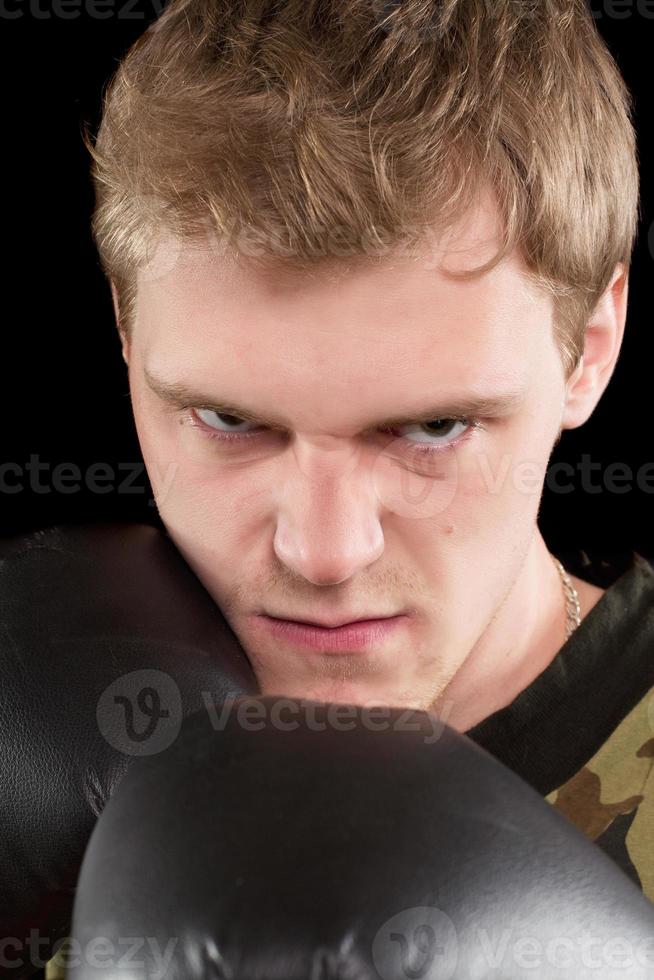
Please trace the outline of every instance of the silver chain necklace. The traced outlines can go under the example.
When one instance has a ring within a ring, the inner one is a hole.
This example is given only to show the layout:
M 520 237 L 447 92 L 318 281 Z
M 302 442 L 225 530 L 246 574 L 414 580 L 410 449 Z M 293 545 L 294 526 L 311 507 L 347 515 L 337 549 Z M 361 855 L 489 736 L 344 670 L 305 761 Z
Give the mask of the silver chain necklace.
M 576 628 L 580 625 L 581 619 L 579 596 L 577 591 L 564 567 L 556 557 L 552 556 L 554 563 L 558 569 L 562 584 L 566 605 L 566 640 L 570 637 Z

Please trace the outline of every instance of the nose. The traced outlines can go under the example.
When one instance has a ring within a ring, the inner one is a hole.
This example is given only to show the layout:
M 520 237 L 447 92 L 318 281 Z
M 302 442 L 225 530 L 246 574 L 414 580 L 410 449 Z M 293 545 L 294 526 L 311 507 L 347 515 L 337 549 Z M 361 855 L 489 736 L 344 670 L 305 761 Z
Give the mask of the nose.
M 380 506 L 370 477 L 362 467 L 340 466 L 332 457 L 328 473 L 323 461 L 314 468 L 305 456 L 301 465 L 284 484 L 283 497 L 279 498 L 274 543 L 274 549 L 279 561 L 314 585 L 334 585 L 342 583 L 378 559 L 383 552 L 384 540 L 379 512 Z

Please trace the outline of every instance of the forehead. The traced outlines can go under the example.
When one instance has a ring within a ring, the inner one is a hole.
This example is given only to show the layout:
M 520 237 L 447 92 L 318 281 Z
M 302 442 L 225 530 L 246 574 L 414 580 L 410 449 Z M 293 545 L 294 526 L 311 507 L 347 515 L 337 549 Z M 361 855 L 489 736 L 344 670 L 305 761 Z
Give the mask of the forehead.
M 238 368 L 258 384 L 309 385 L 334 383 L 333 396 L 360 390 L 376 376 L 406 392 L 406 386 L 428 378 L 458 388 L 479 382 L 524 380 L 544 350 L 552 345 L 552 300 L 526 280 L 521 259 L 515 252 L 489 273 L 462 280 L 453 275 L 480 266 L 494 255 L 498 246 L 498 229 L 493 209 L 483 205 L 446 236 L 435 236 L 410 253 L 396 252 L 368 262 L 328 263 L 309 272 L 294 273 L 278 265 L 260 266 L 216 248 L 184 245 L 172 238 L 162 240 L 151 265 L 139 276 L 134 340 L 153 369 L 170 377 L 183 373 L 199 383 L 223 380 L 226 368 Z

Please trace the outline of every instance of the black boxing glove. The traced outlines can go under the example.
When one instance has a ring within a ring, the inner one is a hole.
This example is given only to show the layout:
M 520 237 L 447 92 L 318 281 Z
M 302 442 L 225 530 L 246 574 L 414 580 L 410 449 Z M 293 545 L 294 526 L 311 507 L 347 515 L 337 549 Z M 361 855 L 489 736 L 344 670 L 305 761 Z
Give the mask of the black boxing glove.
M 67 935 L 79 866 L 92 829 L 109 796 L 135 760 L 160 751 L 176 738 L 185 716 L 234 695 L 257 691 L 256 681 L 244 653 L 216 605 L 167 536 L 153 527 L 121 523 L 84 527 L 56 527 L 0 543 L 0 977 L 27 977 L 50 958 L 55 941 Z
M 654 907 L 610 859 L 516 775 L 469 739 L 425 712 L 315 704 L 267 697 L 237 701 L 218 727 L 199 712 L 165 753 L 142 760 L 126 776 L 95 827 L 81 870 L 67 958 L 69 980 L 146 980 L 408 980 L 564 980 L 642 980 L 653 975 Z

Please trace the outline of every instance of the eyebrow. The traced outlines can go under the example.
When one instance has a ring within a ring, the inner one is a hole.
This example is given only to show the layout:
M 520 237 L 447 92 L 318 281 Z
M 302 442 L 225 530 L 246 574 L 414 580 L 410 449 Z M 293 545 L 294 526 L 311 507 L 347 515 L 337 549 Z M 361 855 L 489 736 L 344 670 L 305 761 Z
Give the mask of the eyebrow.
M 439 419 L 455 417 L 503 417 L 511 414 L 520 406 L 525 396 L 524 387 L 490 395 L 464 394 L 425 408 L 416 410 L 404 416 L 395 416 L 370 423 L 369 428 L 391 428 L 411 424 L 419 424 Z M 234 416 L 242 420 L 272 428 L 288 428 L 284 420 L 278 417 L 260 415 L 244 406 L 222 401 L 183 382 L 167 380 L 156 376 L 144 367 L 144 373 L 147 385 L 163 402 L 176 407 L 189 407 L 213 411 L 217 414 Z

